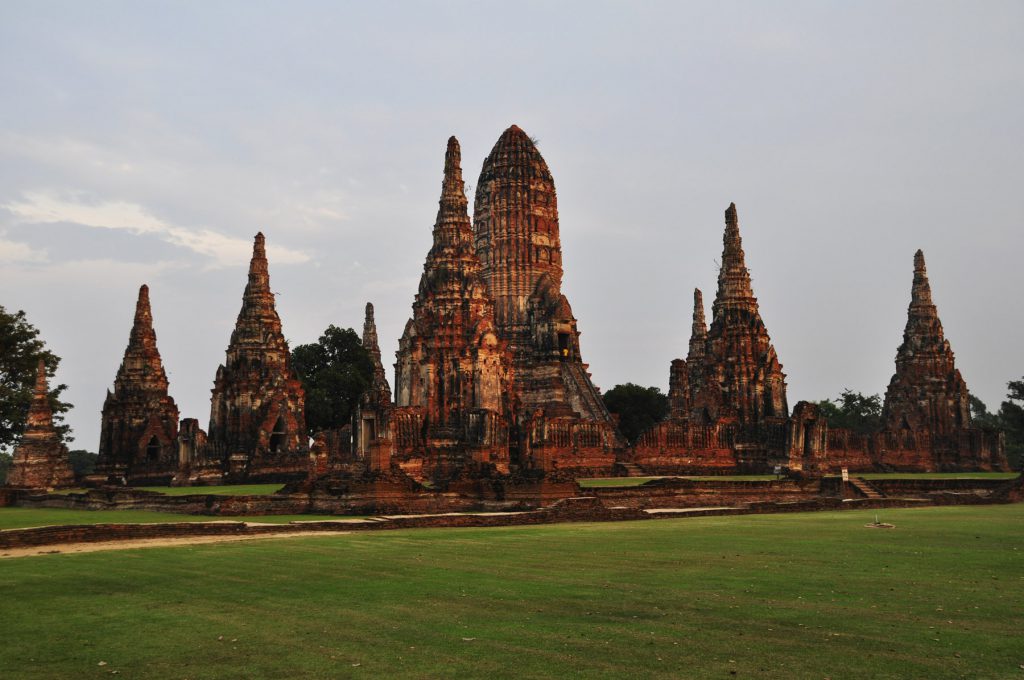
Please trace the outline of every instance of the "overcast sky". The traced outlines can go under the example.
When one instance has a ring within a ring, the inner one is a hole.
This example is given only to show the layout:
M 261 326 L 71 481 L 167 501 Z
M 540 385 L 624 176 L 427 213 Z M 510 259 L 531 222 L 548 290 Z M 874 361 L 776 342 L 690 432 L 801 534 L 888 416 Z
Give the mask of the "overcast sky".
M 431 239 L 448 135 L 460 138 L 466 181 L 474 187 L 482 161 L 503 130 L 514 122 L 536 138 L 558 186 L 566 292 L 579 322 L 583 355 L 601 389 L 629 381 L 667 389 L 669 362 L 687 352 L 693 287 L 701 287 L 710 313 L 726 206 L 735 200 L 756 296 L 788 379 L 790 403 L 836 396 L 843 388 L 882 394 L 891 376 L 909 301 L 914 250 L 924 248 L 938 310 L 968 386 L 992 407 L 1004 397 L 1006 380 L 1021 377 L 1024 181 L 1024 3 L 1018 2 L 502 2 L 4 2 L 0 17 L 0 306 L 24 311 L 62 361 L 57 379 L 67 384 L 77 448 L 97 449 L 102 402 L 126 348 L 138 285 L 149 283 L 159 345 L 181 415 L 209 422 L 209 392 L 240 306 L 253 234 L 262 229 L 267 238 L 272 284 L 286 336 L 293 344 L 313 342 L 329 324 L 361 329 L 363 304 L 373 301 L 388 375 Z

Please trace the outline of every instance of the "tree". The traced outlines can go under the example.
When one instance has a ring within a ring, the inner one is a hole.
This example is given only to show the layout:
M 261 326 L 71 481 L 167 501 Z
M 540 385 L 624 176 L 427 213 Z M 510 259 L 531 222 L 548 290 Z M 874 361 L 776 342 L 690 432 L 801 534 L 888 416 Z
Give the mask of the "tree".
M 80 478 L 93 473 L 95 470 L 98 454 L 83 450 L 77 449 L 69 451 L 69 460 L 73 471 L 76 478 Z
M 331 324 L 316 343 L 296 346 L 291 353 L 293 367 L 301 380 L 306 393 L 306 421 L 308 433 L 312 435 L 322 430 L 339 428 L 349 423 L 362 393 L 366 391 L 372 383 L 373 365 L 371 357 L 361 343 L 360 337 L 351 329 L 340 329 Z
M 39 331 L 28 322 L 23 310 L 11 315 L 0 305 L 0 450 L 9 450 L 20 440 L 35 384 L 39 359 L 43 359 L 49 378 L 53 376 L 60 362 L 60 358 L 47 349 L 44 342 L 39 338 Z M 71 441 L 69 426 L 63 423 L 63 415 L 71 408 L 71 404 L 61 401 L 60 396 L 67 386 L 60 384 L 55 387 L 51 385 L 49 397 L 57 431 L 63 442 Z
M 826 399 L 817 403 L 819 411 L 831 427 L 844 428 L 859 434 L 868 434 L 881 429 L 882 400 L 878 394 L 866 396 L 861 393 L 845 389 L 837 400 Z
M 630 444 L 634 444 L 641 434 L 665 418 L 669 411 L 669 399 L 656 387 L 644 387 L 629 382 L 614 387 L 603 395 L 605 404 L 609 411 L 619 416 L 619 429 Z
M 1002 402 L 998 415 L 999 426 L 1005 432 L 1005 450 L 1012 469 L 1019 469 L 1024 463 L 1024 406 L 1020 405 L 1024 402 L 1024 377 L 1023 379 L 1008 382 L 1007 386 L 1008 390 L 1007 401 Z
M 989 412 L 987 406 L 975 395 L 971 394 L 969 397 L 969 404 L 973 422 L 974 424 L 983 428 L 992 429 L 1001 429 L 999 415 Z

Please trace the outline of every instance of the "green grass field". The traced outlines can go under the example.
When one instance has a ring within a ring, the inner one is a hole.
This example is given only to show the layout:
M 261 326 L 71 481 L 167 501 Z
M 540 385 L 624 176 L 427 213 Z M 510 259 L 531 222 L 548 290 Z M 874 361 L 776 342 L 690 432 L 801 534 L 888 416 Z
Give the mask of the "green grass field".
M 84 510 L 20 508 L 0 508 L 0 529 L 26 528 L 43 526 L 112 523 L 138 524 L 143 523 L 231 521 L 239 521 L 269 523 L 286 523 L 290 521 L 303 521 L 345 519 L 352 516 L 312 515 L 276 515 L 236 517 L 232 516 L 214 516 L 179 514 L 138 510 Z
M 877 512 L 857 511 L 483 529 L 410 530 L 21 558 L 0 561 L 0 615 L 5 635 L 0 650 L 0 677 L 53 678 L 123 677 L 128 678 L 656 677 L 661 678 L 1020 678 L 1024 672 L 1024 504 L 1006 506 L 948 507 L 877 511 L 895 530 L 865 529 Z

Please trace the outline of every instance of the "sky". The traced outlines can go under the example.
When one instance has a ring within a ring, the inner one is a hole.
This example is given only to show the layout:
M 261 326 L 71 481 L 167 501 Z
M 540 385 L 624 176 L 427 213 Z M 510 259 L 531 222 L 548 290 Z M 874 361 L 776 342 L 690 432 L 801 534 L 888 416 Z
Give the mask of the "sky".
M 905 323 L 915 249 L 924 249 L 939 315 L 970 390 L 993 408 L 1005 397 L 1006 381 L 1024 376 L 1021 354 L 1024 227 L 1024 3 L 1016 2 L 353 2 L 63 2 L 2 0 L 0 18 L 0 306 L 24 312 L 62 362 L 56 380 L 67 384 L 76 448 L 97 450 L 102 404 L 127 344 L 139 285 L 149 284 L 158 343 L 181 415 L 208 423 L 210 390 L 240 306 L 253 235 L 266 233 L 271 279 L 286 337 L 293 345 L 314 342 L 329 324 L 361 330 L 364 304 L 373 301 L 388 376 L 431 240 L 448 136 L 459 137 L 466 180 L 472 191 L 482 162 L 504 129 L 515 122 L 538 141 L 558 189 L 566 293 L 578 320 L 582 352 L 600 389 L 630 381 L 667 390 L 670 360 L 686 356 L 694 287 L 701 287 L 710 316 L 727 205 L 735 201 L 756 296 L 788 380 L 789 403 L 835 397 L 844 389 L 884 394 Z

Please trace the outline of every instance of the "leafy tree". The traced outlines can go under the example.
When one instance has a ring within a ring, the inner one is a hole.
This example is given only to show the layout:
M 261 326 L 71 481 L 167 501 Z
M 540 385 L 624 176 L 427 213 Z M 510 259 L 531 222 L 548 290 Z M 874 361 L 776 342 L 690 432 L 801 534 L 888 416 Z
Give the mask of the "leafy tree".
M 998 415 L 999 426 L 1005 431 L 1005 438 L 1006 454 L 1013 469 L 1019 469 L 1024 463 L 1024 405 L 1024 377 L 1023 379 L 1008 382 L 1008 388 L 1007 401 L 1002 402 Z
M 12 456 L 10 453 L 0 452 L 0 485 L 5 484 L 7 480 L 7 478 L 12 461 Z
M 338 328 L 331 324 L 316 343 L 296 346 L 291 353 L 293 366 L 303 384 L 306 394 L 306 421 L 308 433 L 312 435 L 321 430 L 339 428 L 349 423 L 358 403 L 359 396 L 371 386 L 373 373 L 372 359 L 354 330 Z
M 666 417 L 669 411 L 669 399 L 658 387 L 645 387 L 631 383 L 626 383 L 614 387 L 603 395 L 604 402 L 609 411 L 619 416 L 619 429 L 631 445 L 641 434 Z
M 76 477 L 81 477 L 93 473 L 95 469 L 98 454 L 83 450 L 78 449 L 69 451 L 70 464 Z
M 989 412 L 987 406 L 975 395 L 971 394 L 969 397 L 969 402 L 973 423 L 977 426 L 993 429 L 999 429 L 1002 427 L 998 414 Z
M 0 305 L 0 450 L 9 450 L 20 440 L 35 384 L 38 363 L 41 358 L 46 366 L 48 376 L 53 376 L 60 362 L 60 358 L 45 348 L 45 343 L 38 337 L 40 332 L 28 322 L 23 310 L 11 315 Z M 63 423 L 63 415 L 71 408 L 71 404 L 61 401 L 60 396 L 67 386 L 62 384 L 55 387 L 51 385 L 49 396 L 58 433 L 64 442 L 73 440 L 69 435 L 70 427 Z
M 861 393 L 847 389 L 835 400 L 824 400 L 817 403 L 819 411 L 831 427 L 845 428 L 859 434 L 868 434 L 881 429 L 882 400 L 879 394 L 866 396 Z

